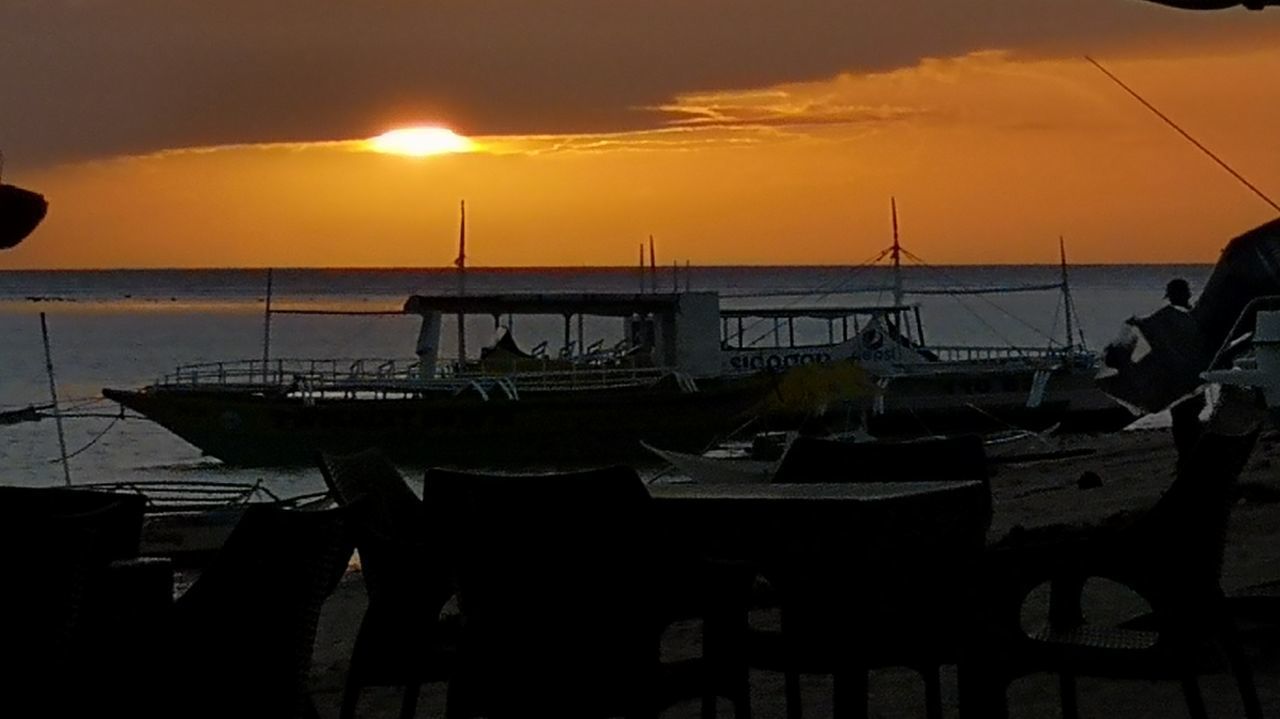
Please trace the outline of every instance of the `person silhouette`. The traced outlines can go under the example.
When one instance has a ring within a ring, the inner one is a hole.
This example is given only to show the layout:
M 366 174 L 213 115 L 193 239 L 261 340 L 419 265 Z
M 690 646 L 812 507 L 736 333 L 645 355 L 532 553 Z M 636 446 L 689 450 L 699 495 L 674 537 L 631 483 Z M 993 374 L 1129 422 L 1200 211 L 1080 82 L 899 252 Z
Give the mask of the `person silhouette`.
M 1167 283 L 1164 297 L 1168 300 L 1170 306 L 1185 311 L 1190 311 L 1190 300 L 1191 294 L 1189 284 L 1185 279 L 1179 278 L 1174 278 Z
M 1203 392 L 1198 390 L 1195 393 L 1174 404 L 1170 408 L 1172 424 L 1171 429 L 1175 446 L 1180 458 L 1184 457 L 1199 439 L 1202 429 L 1199 417 L 1206 404 Z M 1181 278 L 1174 278 L 1167 283 L 1164 297 L 1169 303 L 1165 311 L 1191 312 L 1191 292 L 1188 282 Z

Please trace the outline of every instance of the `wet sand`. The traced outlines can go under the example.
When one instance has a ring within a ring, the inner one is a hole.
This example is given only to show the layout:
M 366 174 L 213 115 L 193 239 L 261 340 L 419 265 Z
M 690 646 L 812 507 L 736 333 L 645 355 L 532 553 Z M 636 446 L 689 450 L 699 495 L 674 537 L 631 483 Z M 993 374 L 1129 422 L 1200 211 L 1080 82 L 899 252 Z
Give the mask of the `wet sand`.
M 988 542 L 996 542 L 1017 526 L 1034 531 L 1052 531 L 1056 525 L 1086 525 L 1106 520 L 1123 511 L 1137 512 L 1150 505 L 1173 480 L 1175 456 L 1167 429 L 1102 436 L 1076 436 L 1055 440 L 1052 446 L 1021 445 L 1006 451 L 1028 452 L 1062 448 L 1094 448 L 1094 454 L 1065 460 L 1000 465 L 993 480 L 995 511 Z M 1222 582 L 1229 596 L 1260 590 L 1280 597 L 1280 431 L 1265 431 L 1240 480 L 1241 497 L 1233 509 Z M 313 692 L 322 717 L 336 717 L 352 643 L 364 608 L 365 596 L 359 572 L 349 574 L 327 603 L 321 621 L 313 664 Z M 1186 716 L 1179 683 L 1080 679 L 1081 716 L 1156 718 Z M 924 716 L 923 689 L 918 677 L 909 670 L 874 671 L 871 680 L 870 716 L 895 719 Z M 1274 628 L 1280 617 L 1273 618 L 1272 628 L 1241 624 L 1266 716 L 1280 716 L 1280 636 Z M 1058 717 L 1057 678 L 1037 674 L 1014 682 L 1009 692 L 1011 717 Z M 1243 716 L 1237 689 L 1223 662 L 1208 661 L 1200 679 L 1210 717 Z M 1086 610 L 1093 616 L 1117 620 L 1142 612 L 1142 604 L 1111 586 L 1091 584 L 1086 593 Z M 782 674 L 754 671 L 751 678 L 753 715 L 764 718 L 785 716 Z M 805 716 L 831 716 L 831 678 L 814 676 L 802 680 Z M 399 690 L 366 688 L 357 716 L 396 717 L 399 710 Z M 696 623 L 673 626 L 664 639 L 664 651 L 675 657 L 696 654 L 699 640 Z M 417 717 L 443 717 L 445 688 L 443 684 L 423 686 Z M 943 671 L 943 694 L 947 716 L 957 716 L 955 670 L 950 666 Z M 663 717 L 699 717 L 697 701 L 671 707 Z M 1097 473 L 1103 485 L 1090 489 L 1078 489 L 1078 480 L 1085 470 Z M 1029 611 L 1043 610 L 1045 597 L 1036 592 L 1028 602 Z M 752 621 L 770 622 L 770 613 L 761 611 Z M 732 717 L 732 708 L 722 700 L 720 714 Z M 995 447 L 993 456 L 1007 450 Z

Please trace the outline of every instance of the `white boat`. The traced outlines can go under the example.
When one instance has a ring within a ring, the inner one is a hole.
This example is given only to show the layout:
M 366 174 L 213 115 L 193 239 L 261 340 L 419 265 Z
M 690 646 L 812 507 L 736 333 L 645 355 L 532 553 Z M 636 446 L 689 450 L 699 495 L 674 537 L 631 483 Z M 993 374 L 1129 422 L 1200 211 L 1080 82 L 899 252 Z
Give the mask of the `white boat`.
M 700 484 L 726 484 L 765 483 L 770 481 L 776 472 L 781 459 L 771 461 L 742 458 L 711 457 L 703 455 L 661 449 L 646 443 L 642 443 L 646 449 L 669 464 L 682 476 Z
M 895 217 L 894 243 L 880 255 L 891 257 L 894 281 L 892 289 L 893 303 L 880 305 L 815 303 L 799 304 L 806 298 L 796 293 L 773 293 L 774 306 L 737 306 L 721 309 L 722 369 L 727 374 L 848 362 L 865 371 L 879 390 L 829 407 L 829 412 L 842 422 L 860 416 L 861 426 L 876 435 L 917 434 L 963 430 L 1040 429 L 1059 422 L 1068 430 L 1117 430 L 1133 418 L 1128 410 L 1097 387 L 1094 380 L 1102 366 L 1101 357 L 1076 339 L 1064 249 L 1060 282 L 1011 287 L 908 290 L 902 282 L 901 255 L 908 254 L 898 242 Z M 926 341 L 920 305 L 906 302 L 907 294 L 978 294 L 1061 291 L 1065 310 L 1065 341 L 1051 341 L 1042 346 L 940 345 Z M 793 298 L 784 306 L 776 306 L 778 298 Z

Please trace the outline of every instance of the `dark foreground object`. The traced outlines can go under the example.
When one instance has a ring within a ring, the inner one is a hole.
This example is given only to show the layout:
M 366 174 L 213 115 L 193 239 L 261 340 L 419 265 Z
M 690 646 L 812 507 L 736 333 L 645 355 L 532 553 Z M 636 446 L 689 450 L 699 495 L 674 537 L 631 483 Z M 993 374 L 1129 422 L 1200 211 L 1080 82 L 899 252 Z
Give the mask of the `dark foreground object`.
M 0 249 L 8 249 L 17 245 L 29 235 L 45 217 L 48 205 L 44 197 L 40 194 L 10 184 L 0 184 Z

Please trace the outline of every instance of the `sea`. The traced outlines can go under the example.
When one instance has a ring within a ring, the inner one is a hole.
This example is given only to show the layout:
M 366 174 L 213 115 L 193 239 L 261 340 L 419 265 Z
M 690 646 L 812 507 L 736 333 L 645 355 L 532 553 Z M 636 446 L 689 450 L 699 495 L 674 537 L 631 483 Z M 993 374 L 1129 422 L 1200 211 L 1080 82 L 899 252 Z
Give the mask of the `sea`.
M 263 358 L 413 359 L 420 318 L 396 313 L 411 294 L 530 292 L 624 292 L 717 291 L 723 307 L 797 307 L 891 304 L 892 269 L 878 267 L 666 267 L 644 274 L 637 268 L 466 269 L 465 279 L 454 269 L 275 269 L 262 269 L 82 271 L 0 271 L 0 412 L 50 404 L 55 391 L 63 418 L 62 445 L 53 419 L 0 425 L 0 484 L 35 486 L 89 483 L 167 480 L 258 482 L 284 498 L 324 488 L 315 468 L 253 469 L 226 467 L 160 427 L 126 412 L 101 397 L 101 389 L 144 387 L 181 365 Z M 907 302 L 919 304 L 927 342 L 935 344 L 1047 346 L 1064 342 L 1066 332 L 1061 268 L 1054 266 L 912 266 L 901 269 Z M 1075 339 L 1098 350 L 1118 334 L 1125 319 L 1159 309 L 1167 280 L 1183 276 L 1197 292 L 1213 269 L 1207 265 L 1070 266 L 1068 283 Z M 552 354 L 563 344 L 564 326 L 560 317 L 497 318 L 526 349 L 546 340 Z M 585 343 L 601 340 L 606 347 L 623 336 L 620 320 L 593 319 L 584 326 Z M 465 328 L 469 356 L 494 338 L 495 320 L 474 316 Z M 446 318 L 441 338 L 441 355 L 457 356 L 457 328 Z M 828 328 L 815 320 L 811 326 L 797 325 L 797 341 L 824 341 Z M 935 294 L 946 289 L 1056 287 L 988 294 Z M 269 281 L 271 308 L 391 314 L 295 314 L 266 312 Z M 750 342 L 778 330 L 771 324 L 744 328 Z

